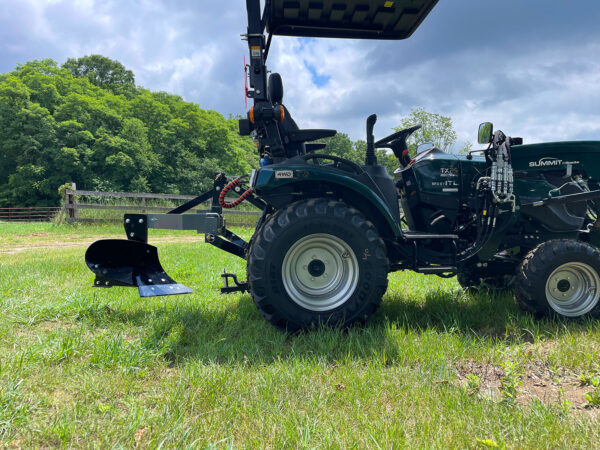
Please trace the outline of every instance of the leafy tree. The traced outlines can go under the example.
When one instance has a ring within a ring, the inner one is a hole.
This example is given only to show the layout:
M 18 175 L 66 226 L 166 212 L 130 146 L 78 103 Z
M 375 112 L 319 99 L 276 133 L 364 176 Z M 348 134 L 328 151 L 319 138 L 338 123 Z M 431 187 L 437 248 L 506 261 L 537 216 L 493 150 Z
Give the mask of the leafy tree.
M 472 142 L 468 141 L 466 141 L 463 146 L 458 152 L 460 154 L 467 154 L 471 151 L 473 146 Z
M 400 126 L 395 128 L 396 131 L 414 126 L 421 123 L 422 128 L 411 135 L 408 141 L 408 144 L 411 155 L 415 155 L 418 145 L 423 143 L 432 142 L 439 148 L 444 151 L 449 151 L 456 141 L 457 135 L 453 127 L 451 118 L 443 115 L 427 112 L 422 108 L 418 108 L 411 111 L 410 115 L 400 120 Z
M 233 119 L 226 119 L 219 113 L 200 109 L 197 105 L 183 101 L 181 97 L 162 92 L 154 93 L 142 88 L 135 88 L 133 75 L 119 63 L 97 55 L 67 61 L 62 67 L 52 60 L 33 61 L 18 66 L 13 72 L 0 75 L 0 206 L 55 205 L 61 201 L 58 188 L 66 182 L 76 182 L 82 189 L 143 191 L 194 194 L 211 188 L 214 171 L 222 171 L 234 175 L 246 173 L 258 165 L 258 156 L 251 139 L 237 134 L 237 122 Z
M 69 69 L 75 77 L 87 77 L 91 83 L 103 89 L 107 89 L 111 91 L 115 94 L 131 95 L 135 90 L 135 78 L 133 72 L 125 68 L 120 62 L 112 60 L 102 55 L 93 54 L 75 59 L 70 58 L 63 64 L 63 68 Z
M 343 133 L 338 133 L 332 137 L 321 140 L 327 145 L 324 151 L 324 153 L 344 158 L 359 164 L 364 164 L 365 154 L 363 149 L 357 148 L 347 134 Z

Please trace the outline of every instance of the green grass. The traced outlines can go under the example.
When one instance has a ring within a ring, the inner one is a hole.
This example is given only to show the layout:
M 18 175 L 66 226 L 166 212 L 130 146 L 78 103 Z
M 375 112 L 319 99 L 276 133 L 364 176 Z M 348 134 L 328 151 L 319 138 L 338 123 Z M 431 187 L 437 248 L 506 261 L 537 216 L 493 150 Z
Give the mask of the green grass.
M 404 273 L 393 274 L 382 307 L 366 326 L 343 330 L 318 329 L 310 333 L 288 335 L 275 330 L 260 316 L 248 295 L 219 296 L 222 268 L 243 275 L 245 262 L 198 241 L 158 243 L 162 263 L 173 278 L 195 289 L 193 295 L 139 299 L 134 288 L 91 289 L 92 276 L 83 263 L 84 246 L 59 248 L 54 246 L 22 250 L 28 242 L 38 238 L 55 245 L 64 240 L 89 240 L 95 235 L 121 235 L 121 227 L 73 227 L 44 224 L 0 225 L 0 424 L 0 445 L 28 447 L 58 446 L 79 447 L 312 447 L 459 447 L 482 448 L 488 446 L 560 448 L 594 447 L 600 437 L 597 408 L 583 406 L 585 392 L 594 392 L 594 385 L 579 387 L 578 380 L 596 377 L 600 345 L 600 323 L 593 321 L 536 320 L 518 310 L 510 296 L 467 295 L 455 281 Z M 582 389 L 581 404 L 567 397 L 527 399 L 523 392 L 533 377 L 544 372 L 547 388 Z M 494 396 L 485 390 L 486 376 L 481 367 L 501 371 Z M 151 230 L 151 238 L 171 234 Z M 513 401 L 501 391 L 517 392 Z M 20 248 L 17 252 L 1 253 L 4 248 Z

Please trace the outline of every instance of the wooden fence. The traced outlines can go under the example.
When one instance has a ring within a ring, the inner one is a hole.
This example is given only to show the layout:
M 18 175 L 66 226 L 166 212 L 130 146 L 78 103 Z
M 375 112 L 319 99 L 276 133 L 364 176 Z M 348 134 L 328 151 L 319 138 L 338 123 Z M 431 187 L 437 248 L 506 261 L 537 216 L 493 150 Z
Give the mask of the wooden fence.
M 146 205 L 146 201 L 157 200 L 175 200 L 182 203 L 193 199 L 197 196 L 189 195 L 163 194 L 95 191 L 77 190 L 75 184 L 72 184 L 72 188 L 65 191 L 64 207 L 67 221 L 72 222 L 122 222 L 122 214 L 126 212 L 168 212 L 175 206 L 158 206 Z M 254 226 L 260 215 L 259 211 L 227 210 L 223 213 L 229 225 L 240 226 Z M 83 202 L 81 201 L 82 197 L 96 197 L 118 199 L 118 198 L 137 199 L 140 204 L 134 205 L 117 205 Z M 121 218 L 110 218 L 82 217 L 85 210 L 115 211 L 120 213 Z M 211 206 L 207 203 L 195 208 L 189 212 L 199 209 L 207 209 Z
M 30 207 L 26 208 L 0 208 L 0 221 L 21 222 L 39 222 L 52 220 L 61 211 L 62 207 Z

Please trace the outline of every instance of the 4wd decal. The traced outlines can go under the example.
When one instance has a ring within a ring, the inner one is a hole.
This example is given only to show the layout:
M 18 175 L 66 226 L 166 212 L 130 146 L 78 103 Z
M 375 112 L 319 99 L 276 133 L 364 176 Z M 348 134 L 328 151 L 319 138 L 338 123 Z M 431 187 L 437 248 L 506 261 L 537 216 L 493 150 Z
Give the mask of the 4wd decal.
M 552 157 L 545 157 L 537 161 L 533 161 L 529 162 L 529 167 L 549 167 L 565 165 L 572 165 L 579 164 L 579 161 L 564 161 L 560 159 Z
M 294 178 L 294 174 L 292 170 L 283 170 L 279 171 L 275 171 L 275 178 L 278 179 L 289 179 Z

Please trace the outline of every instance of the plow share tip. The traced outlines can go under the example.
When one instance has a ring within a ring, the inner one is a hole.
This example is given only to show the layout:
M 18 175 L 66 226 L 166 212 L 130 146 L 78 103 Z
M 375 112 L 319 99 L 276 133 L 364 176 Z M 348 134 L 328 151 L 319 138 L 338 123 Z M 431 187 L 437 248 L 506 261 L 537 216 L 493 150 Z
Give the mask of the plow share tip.
M 157 248 L 146 243 L 129 240 L 108 239 L 96 241 L 88 247 L 85 256 L 85 261 L 90 270 L 96 275 L 93 287 L 104 287 L 121 286 L 138 287 L 139 295 L 143 297 L 183 294 L 193 293 L 191 289 L 173 280 L 164 270 L 159 261 Z

